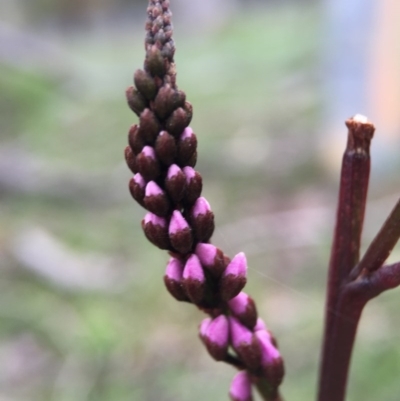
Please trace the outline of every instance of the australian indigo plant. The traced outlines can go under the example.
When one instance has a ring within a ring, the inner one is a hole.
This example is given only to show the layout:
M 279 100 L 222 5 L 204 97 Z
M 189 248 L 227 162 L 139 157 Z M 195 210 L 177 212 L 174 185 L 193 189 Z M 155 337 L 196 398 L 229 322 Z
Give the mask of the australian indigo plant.
M 232 365 L 240 371 L 233 378 L 229 393 L 233 401 L 252 401 L 252 386 L 256 387 L 265 401 L 280 401 L 279 387 L 284 375 L 283 361 L 275 339 L 257 314 L 255 303 L 243 290 L 246 283 L 247 262 L 244 253 L 239 253 L 231 259 L 210 242 L 214 227 L 214 216 L 208 201 L 202 195 L 202 176 L 194 169 L 197 157 L 197 138 L 189 126 L 192 116 L 192 106 L 186 99 L 185 93 L 177 88 L 174 58 L 175 47 L 172 37 L 171 13 L 168 0 L 149 0 L 147 11 L 144 70 L 138 69 L 134 75 L 134 85 L 126 90 L 128 104 L 139 118 L 139 123 L 131 126 L 125 151 L 126 163 L 134 175 L 129 184 L 132 197 L 148 211 L 142 222 L 142 228 L 149 241 L 170 254 L 164 277 L 165 285 L 170 294 L 179 301 L 192 303 L 209 316 L 200 323 L 199 335 L 210 355 L 215 359 Z M 370 167 L 369 147 L 375 128 L 365 117 L 358 115 L 346 121 L 348 129 L 348 142 L 343 158 L 338 209 L 329 269 L 325 330 L 321 362 L 318 401 L 344 401 L 348 370 L 358 322 L 363 308 L 368 301 L 388 289 L 400 285 L 400 263 L 383 265 L 400 236 L 400 201 L 396 206 L 361 259 L 359 254 Z

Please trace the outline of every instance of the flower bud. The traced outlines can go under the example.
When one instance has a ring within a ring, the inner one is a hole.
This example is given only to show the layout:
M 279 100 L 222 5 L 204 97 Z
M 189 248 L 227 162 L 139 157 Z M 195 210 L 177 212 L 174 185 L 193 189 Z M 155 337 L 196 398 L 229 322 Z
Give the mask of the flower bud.
M 196 151 L 197 147 L 197 139 L 193 131 L 190 127 L 186 127 L 183 132 L 179 139 L 178 144 L 178 163 L 182 166 L 186 166 L 188 162 Z
M 261 352 L 260 345 L 257 338 L 255 336 L 248 328 L 243 325 L 234 317 L 229 317 L 231 337 L 232 346 L 248 368 L 253 369 L 257 369 L 260 365 Z
M 203 319 L 199 327 L 199 335 L 204 344 L 206 340 L 206 334 L 208 327 L 210 324 L 212 320 L 213 319 L 209 317 L 204 319 Z
M 139 120 L 139 133 L 141 137 L 145 141 L 150 144 L 154 143 L 161 129 L 161 125 L 155 115 L 150 109 L 146 108 L 140 115 Z
M 219 277 L 225 269 L 225 264 L 224 255 L 222 251 L 218 248 L 211 244 L 205 243 L 199 243 L 196 247 L 195 252 L 204 267 L 212 273 L 214 277 Z
M 252 393 L 251 388 L 251 382 L 248 373 L 245 371 L 239 371 L 234 377 L 231 383 L 230 388 L 229 395 L 232 401 L 253 401 Z
M 151 75 L 161 77 L 165 74 L 166 70 L 165 69 L 165 65 L 163 57 L 159 48 L 155 45 L 151 46 L 147 49 L 145 64 L 145 68 Z
M 142 227 L 146 236 L 148 240 L 161 249 L 170 249 L 167 223 L 165 219 L 154 214 L 149 212 L 142 221 Z
M 199 242 L 208 242 L 214 230 L 214 215 L 207 200 L 203 197 L 199 197 L 196 201 L 191 211 L 191 221 L 194 233 Z
M 200 197 L 202 189 L 202 176 L 191 167 L 188 166 L 183 168 L 183 171 L 186 177 L 186 185 L 185 202 L 189 205 L 193 205 L 198 198 Z
M 175 110 L 167 120 L 166 123 L 166 128 L 169 133 L 174 136 L 177 137 L 181 135 L 190 122 L 190 120 L 186 111 L 181 107 L 180 107 Z
M 168 172 L 165 183 L 166 188 L 168 193 L 172 200 L 176 203 L 180 202 L 184 196 L 186 184 L 186 178 L 184 174 L 180 168 L 175 164 L 174 164 L 169 167 Z
M 240 293 L 246 283 L 247 263 L 245 254 L 241 252 L 234 257 L 228 265 L 222 275 L 220 282 L 220 295 L 223 300 L 228 301 Z
M 138 173 L 134 175 L 134 177 L 130 180 L 129 185 L 129 189 L 132 196 L 141 206 L 145 206 L 144 205 L 143 199 L 144 201 L 146 183 L 142 176 Z
M 141 112 L 147 107 L 147 103 L 145 99 L 140 93 L 137 89 L 132 86 L 131 86 L 126 89 L 126 98 L 129 106 L 134 113 L 138 116 L 140 116 Z
M 154 181 L 150 181 L 146 186 L 145 191 L 144 204 L 147 209 L 158 216 L 166 216 L 168 213 L 170 207 L 170 203 L 166 194 Z
M 167 84 L 162 86 L 159 91 L 154 101 L 153 108 L 159 118 L 163 120 L 171 114 L 175 109 L 180 107 L 184 105 L 185 100 L 185 96 L 184 92 L 175 90 L 171 86 Z
M 136 156 L 136 163 L 137 169 L 146 181 L 151 181 L 156 179 L 160 173 L 160 169 L 158 161 L 155 154 L 154 148 L 149 146 L 145 146 L 140 153 Z
M 284 374 L 284 369 L 283 360 L 277 348 L 273 345 L 271 341 L 271 337 L 268 332 L 260 330 L 254 333 L 260 345 L 261 351 L 261 365 L 265 376 L 272 386 L 277 387 L 282 381 Z
M 137 89 L 147 100 L 153 100 L 157 92 L 157 87 L 154 79 L 148 74 L 144 71 L 140 69 L 136 70 L 136 71 L 134 75 L 134 82 Z
M 128 142 L 134 153 L 136 155 L 141 152 L 141 151 L 145 145 L 145 141 L 143 139 L 140 135 L 139 129 L 138 125 L 134 124 L 136 125 L 132 125 L 129 131 L 128 136 Z
M 229 344 L 229 325 L 228 320 L 226 316 L 221 314 L 210 322 L 206 328 L 203 336 L 204 342 L 206 346 L 208 351 L 213 358 L 218 361 L 224 360 L 226 357 Z
M 193 303 L 198 304 L 202 301 L 204 297 L 206 280 L 205 277 L 204 272 L 199 260 L 196 255 L 192 254 L 188 259 L 185 265 L 183 273 L 183 286 L 187 295 Z
M 186 254 L 191 250 L 193 242 L 192 234 L 190 226 L 179 211 L 175 210 L 172 214 L 169 226 L 169 235 L 171 244 L 175 250 L 182 254 Z
M 237 296 L 233 298 L 228 302 L 228 306 L 234 316 L 243 324 L 252 330 L 257 322 L 257 312 L 255 303 L 252 298 L 245 293 L 241 291 Z
M 168 290 L 173 297 L 179 301 L 187 301 L 188 298 L 183 288 L 182 283 L 184 265 L 179 259 L 175 258 L 171 258 L 168 263 L 166 269 L 164 277 L 164 282 Z
M 135 174 L 137 173 L 138 169 L 136 158 L 130 146 L 127 146 L 124 151 L 125 158 L 127 165 L 131 171 Z
M 168 166 L 172 164 L 176 157 L 177 152 L 177 148 L 175 138 L 166 131 L 161 131 L 157 137 L 155 145 L 155 149 L 157 156 L 162 163 Z

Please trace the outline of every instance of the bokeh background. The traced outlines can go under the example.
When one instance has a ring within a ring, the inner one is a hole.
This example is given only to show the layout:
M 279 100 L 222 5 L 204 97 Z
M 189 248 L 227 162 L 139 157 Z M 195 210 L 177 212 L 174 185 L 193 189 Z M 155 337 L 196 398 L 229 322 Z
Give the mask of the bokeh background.
M 169 401 L 226 400 L 233 369 L 210 359 L 196 335 L 202 314 L 190 306 L 173 301 L 161 282 L 168 255 L 152 247 L 143 236 L 139 223 L 145 212 L 131 200 L 127 187 L 130 174 L 122 159 L 129 126 L 137 120 L 125 104 L 124 89 L 131 84 L 133 71 L 142 66 L 146 0 L 0 0 L 0 401 Z M 400 194 L 400 65 L 400 7 L 396 0 L 201 1 L 171 0 L 174 18 L 178 83 L 194 106 L 193 126 L 199 141 L 198 169 L 204 177 L 204 192 L 216 215 L 217 228 L 212 241 L 231 256 L 245 250 L 250 266 L 247 290 L 256 299 L 259 313 L 277 337 L 288 371 L 282 390 L 286 400 L 307 401 L 314 398 L 321 336 L 326 272 L 337 194 L 340 156 L 347 136 L 343 120 L 356 113 L 366 114 L 378 127 L 372 150 L 373 168 L 363 245 L 367 245 Z M 364 312 L 352 365 L 348 401 L 398 400 L 400 365 L 400 290 L 394 290 L 373 301 Z M 399 248 L 391 256 L 392 261 L 400 260 Z

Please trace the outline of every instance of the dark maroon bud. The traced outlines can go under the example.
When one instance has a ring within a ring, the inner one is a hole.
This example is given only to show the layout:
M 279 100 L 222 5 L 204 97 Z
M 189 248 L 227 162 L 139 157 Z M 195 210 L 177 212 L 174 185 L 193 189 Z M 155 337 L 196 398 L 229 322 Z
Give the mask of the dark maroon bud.
M 168 166 L 172 164 L 176 157 L 177 152 L 177 148 L 175 138 L 166 131 L 161 131 L 157 138 L 155 145 L 155 149 L 157 156 L 162 163 Z
M 191 221 L 194 233 L 199 242 L 208 242 L 214 230 L 214 215 L 207 200 L 203 197 L 199 197 L 196 201 L 194 205 L 191 210 Z
M 139 132 L 141 137 L 148 143 L 152 144 L 156 139 L 158 135 L 161 130 L 161 126 L 158 120 L 153 112 L 149 109 L 145 109 L 140 115 L 140 119 Z
M 145 67 L 146 71 L 152 75 L 161 77 L 166 73 L 164 59 L 159 48 L 155 45 L 151 45 L 147 50 L 146 58 L 145 63 Z
M 223 301 L 228 301 L 237 296 L 244 287 L 246 283 L 247 267 L 247 262 L 245 254 L 241 252 L 234 257 L 230 262 L 224 271 L 220 280 L 220 296 Z
M 186 186 L 185 201 L 189 206 L 194 204 L 196 200 L 200 197 L 202 190 L 202 176 L 191 167 L 188 166 L 183 168 L 183 171 L 186 177 Z
M 231 340 L 232 346 L 248 368 L 252 369 L 256 369 L 260 366 L 261 362 L 261 348 L 258 339 L 248 328 L 241 324 L 238 320 L 233 317 L 229 317 Z
M 136 124 L 131 126 L 129 132 L 128 137 L 128 141 L 130 146 L 135 154 L 136 155 L 141 152 L 141 151 L 145 145 L 145 143 L 139 132 L 139 128 Z
M 134 113 L 138 116 L 140 116 L 140 113 L 147 107 L 147 103 L 144 97 L 139 93 L 137 89 L 132 86 L 131 86 L 126 89 L 126 98 L 129 106 Z
M 198 304 L 204 299 L 206 280 L 202 267 L 199 260 L 196 255 L 192 254 L 188 259 L 185 265 L 183 273 L 183 286 L 187 295 L 193 303 Z
M 212 273 L 214 277 L 220 277 L 225 269 L 225 265 L 224 256 L 223 252 L 218 248 L 211 244 L 203 243 L 199 243 L 196 247 L 195 252 L 199 259 L 201 263 L 206 269 Z
M 145 204 L 146 209 L 158 216 L 162 217 L 167 215 L 170 207 L 170 203 L 166 194 L 154 181 L 150 181 L 147 185 L 145 189 L 144 206 Z
M 197 139 L 193 131 L 190 127 L 186 127 L 183 132 L 179 139 L 178 144 L 178 161 L 179 165 L 184 166 L 188 165 L 188 161 L 192 158 L 194 153 L 196 152 L 197 144 Z
M 161 87 L 155 99 L 154 103 L 153 108 L 157 115 L 160 119 L 164 119 L 170 115 L 175 109 L 184 105 L 185 100 L 185 96 L 184 92 L 175 90 L 168 84 Z
M 187 162 L 187 165 L 191 167 L 195 167 L 195 166 L 197 162 L 197 150 Z
M 191 103 L 187 101 L 186 100 L 183 107 L 187 115 L 187 125 L 189 125 L 192 119 L 193 115 L 193 107 Z
M 125 157 L 126 162 L 130 170 L 135 174 L 137 173 L 138 169 L 136 158 L 130 146 L 127 146 L 124 151 Z
M 142 227 L 146 236 L 148 240 L 161 249 L 170 249 L 169 239 L 168 234 L 168 228 L 166 220 L 164 218 L 156 216 L 155 214 L 148 212 L 142 222 Z
M 130 180 L 129 185 L 130 192 L 132 196 L 140 205 L 144 206 L 144 201 L 146 182 L 143 178 L 140 173 L 138 173 Z
M 137 89 L 147 100 L 153 100 L 157 92 L 157 87 L 155 82 L 153 78 L 148 74 L 144 71 L 140 69 L 139 69 L 135 72 L 134 77 L 134 82 Z
M 162 56 L 167 59 L 168 59 L 169 62 L 172 62 L 175 51 L 176 50 L 175 47 L 173 39 L 171 38 L 163 47 L 161 51 Z
M 176 203 L 180 202 L 184 196 L 186 184 L 186 178 L 184 174 L 180 168 L 176 164 L 172 164 L 169 168 L 165 183 L 165 186 L 168 193 L 172 200 Z
M 187 113 L 184 109 L 180 107 L 173 112 L 171 116 L 167 119 L 166 124 L 166 128 L 168 132 L 172 135 L 176 137 L 181 135 L 189 123 L 189 119 L 187 117 Z
M 183 273 L 184 265 L 179 259 L 172 257 L 168 263 L 166 269 L 164 277 L 164 282 L 168 290 L 173 297 L 179 301 L 187 301 L 189 300 L 182 285 Z
M 228 306 L 231 312 L 242 324 L 246 326 L 250 329 L 256 331 L 254 328 L 257 323 L 257 312 L 255 303 L 251 297 L 244 292 L 240 292 L 237 296 L 233 298 L 228 302 Z
M 182 254 L 186 254 L 191 250 L 193 242 L 192 234 L 191 229 L 189 225 L 182 215 L 180 211 L 175 210 L 172 214 L 169 226 L 169 232 L 170 242 L 173 248 L 177 251 Z
M 149 146 L 145 146 L 140 153 L 136 156 L 136 163 L 137 169 L 146 181 L 151 181 L 156 179 L 160 173 L 160 169 L 158 161 L 155 155 L 155 152 L 153 148 Z

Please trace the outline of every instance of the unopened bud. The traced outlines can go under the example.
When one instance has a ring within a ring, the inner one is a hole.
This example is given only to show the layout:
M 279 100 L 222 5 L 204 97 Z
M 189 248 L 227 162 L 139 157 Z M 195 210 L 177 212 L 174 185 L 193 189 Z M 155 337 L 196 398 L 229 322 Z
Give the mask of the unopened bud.
M 182 283 L 184 265 L 179 259 L 175 258 L 171 258 L 168 263 L 166 269 L 164 277 L 164 282 L 168 290 L 173 297 L 179 301 L 187 301 L 188 298 L 183 288 Z
M 228 301 L 240 293 L 240 292 L 244 287 L 246 283 L 247 266 L 247 262 L 245 254 L 241 252 L 234 257 L 230 262 L 223 273 L 220 282 L 220 295 L 223 300 Z
M 197 147 L 197 139 L 193 131 L 190 127 L 186 127 L 183 132 L 179 139 L 178 144 L 178 163 L 182 166 L 186 166 L 188 162 L 196 151 Z
M 196 247 L 195 251 L 201 262 L 204 267 L 212 273 L 214 277 L 220 277 L 222 273 L 225 269 L 225 264 L 224 255 L 222 251 L 218 248 L 211 244 L 205 243 L 199 243 Z
M 134 75 L 134 82 L 137 89 L 147 100 L 153 100 L 157 92 L 157 87 L 154 79 L 148 74 L 144 71 L 140 69 L 136 70 L 136 71 Z
M 153 148 L 149 146 L 145 146 L 140 153 L 136 156 L 136 163 L 137 169 L 146 181 L 151 181 L 156 179 L 160 173 L 160 167 Z
M 232 401 L 253 401 L 251 386 L 251 382 L 248 373 L 245 371 L 239 371 L 234 377 L 231 383 L 230 388 L 229 395 Z
M 130 180 L 129 185 L 129 189 L 132 196 L 140 205 L 144 206 L 144 202 L 143 202 L 145 194 L 146 181 L 143 178 L 140 173 L 138 173 L 134 175 L 134 177 Z
M 241 291 L 237 296 L 231 299 L 228 303 L 229 308 L 234 316 L 243 324 L 249 328 L 249 329 L 253 329 L 257 322 L 257 312 L 255 303 L 252 298 L 245 293 Z
M 161 131 L 157 137 L 155 145 L 155 149 L 157 156 L 162 163 L 167 166 L 171 165 L 174 161 L 176 157 L 177 152 L 177 148 L 175 138 L 166 131 Z
M 185 265 L 183 273 L 183 286 L 187 295 L 193 303 L 198 304 L 203 300 L 205 291 L 205 287 L 206 281 L 203 269 L 199 260 L 196 255 L 192 254 L 188 259 Z
M 168 172 L 165 183 L 166 188 L 168 193 L 174 202 L 177 203 L 181 201 L 183 197 L 185 192 L 186 182 L 186 178 L 184 174 L 180 168 L 175 164 L 174 164 L 169 167 Z
M 157 215 L 162 217 L 167 215 L 170 207 L 170 203 L 166 194 L 154 181 L 150 181 L 147 185 L 145 189 L 144 205 L 149 211 Z
M 136 158 L 136 157 L 130 146 L 127 146 L 124 151 L 125 158 L 127 165 L 131 171 L 135 174 L 137 173 L 138 169 Z
M 224 360 L 226 357 L 229 344 L 229 325 L 228 320 L 226 316 L 221 314 L 210 322 L 207 327 L 203 336 L 205 345 L 206 345 L 208 351 L 213 358 L 218 361 Z
M 210 324 L 212 320 L 213 319 L 209 317 L 204 319 L 203 319 L 199 327 L 199 335 L 204 344 L 206 340 L 206 334 L 208 327 Z
M 161 129 L 160 123 L 154 113 L 154 112 L 147 108 L 140 114 L 140 119 L 139 131 L 140 135 L 145 142 L 153 144 L 156 139 Z
M 140 93 L 137 89 L 132 86 L 131 86 L 126 89 L 126 98 L 129 106 L 134 113 L 138 116 L 140 116 L 141 112 L 147 107 L 147 103 L 145 99 Z
M 191 250 L 193 242 L 192 234 L 191 229 L 189 225 L 182 215 L 180 211 L 176 210 L 172 213 L 172 215 L 169 226 L 169 235 L 171 244 L 175 250 L 182 254 L 186 254 Z
M 186 177 L 186 187 L 187 189 L 185 195 L 185 202 L 189 205 L 193 205 L 200 196 L 202 191 L 202 176 L 191 167 L 188 166 L 183 168 L 183 171 Z
M 190 121 L 188 118 L 187 112 L 181 107 L 180 107 L 175 110 L 167 120 L 166 123 L 166 128 L 168 132 L 172 135 L 176 137 L 180 136 L 188 125 Z
M 161 249 L 170 249 L 167 223 L 165 219 L 154 214 L 149 212 L 142 221 L 142 227 L 146 236 L 148 240 Z
M 158 117 L 163 120 L 167 117 L 176 109 L 184 105 L 185 100 L 185 96 L 184 92 L 174 89 L 169 85 L 163 85 L 160 89 L 154 101 L 153 109 L 154 109 Z
M 151 75 L 156 76 L 162 77 L 165 73 L 165 65 L 163 57 L 159 48 L 155 45 L 148 47 L 147 51 L 145 63 L 145 68 Z
M 191 221 L 194 233 L 199 242 L 208 242 L 213 233 L 214 229 L 214 215 L 208 202 L 204 197 L 199 197 L 196 201 L 194 205 L 191 210 Z
M 138 125 L 134 124 L 136 125 L 132 125 L 129 131 L 128 136 L 128 142 L 133 151 L 136 155 L 141 152 L 141 151 L 146 144 L 140 134 Z

